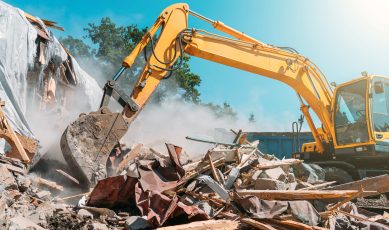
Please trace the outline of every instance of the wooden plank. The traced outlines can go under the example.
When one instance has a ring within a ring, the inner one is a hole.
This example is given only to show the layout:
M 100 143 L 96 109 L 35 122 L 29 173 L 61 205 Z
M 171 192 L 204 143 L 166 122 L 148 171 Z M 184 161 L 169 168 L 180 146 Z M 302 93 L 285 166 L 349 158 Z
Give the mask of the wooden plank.
M 87 195 L 88 195 L 91 193 L 90 192 L 79 194 L 63 197 L 62 198 L 58 197 L 58 199 L 65 200 L 75 198 L 81 197 Z
M 186 175 L 178 182 L 176 187 L 182 186 L 183 185 L 190 180 L 207 171 L 210 170 L 211 166 L 209 164 L 203 167 L 199 170 L 192 173 L 189 173 Z M 220 159 L 215 161 L 212 163 L 216 166 L 214 167 L 218 167 L 224 164 L 224 159 Z
M 64 28 L 61 27 L 54 24 L 58 24 L 55 22 L 43 19 L 41 19 L 44 24 L 48 27 L 54 28 L 59 30 L 64 31 Z M 38 22 L 37 18 L 25 12 L 23 12 L 25 17 L 30 20 L 36 23 L 38 23 Z
M 295 159 L 284 159 L 286 160 L 276 161 L 270 161 L 266 163 L 262 163 L 254 167 L 255 169 L 260 170 L 270 169 L 282 166 L 286 166 L 290 165 L 303 163 L 303 160 Z
M 302 190 L 293 190 L 295 191 L 289 190 L 238 190 L 236 193 L 241 196 L 248 195 L 254 195 L 260 199 L 267 200 L 308 200 L 323 199 L 348 198 L 358 193 L 358 190 L 335 190 L 331 191 L 319 190 L 308 191 Z M 371 191 L 368 193 L 373 193 L 376 191 Z
M 268 224 L 262 223 L 258 221 L 248 218 L 244 218 L 239 221 L 241 222 L 256 228 L 256 229 L 265 230 L 275 230 L 277 229 Z
M 35 177 L 34 180 L 34 181 L 36 184 L 45 186 L 50 188 L 53 189 L 60 191 L 63 191 L 63 186 L 59 185 L 55 182 L 44 179 L 39 177 Z
M 327 228 L 324 228 L 316 226 L 311 226 L 304 224 L 303 223 L 291 220 L 282 220 L 270 219 L 266 219 L 265 222 L 273 224 L 284 227 L 287 229 L 291 229 L 308 230 L 323 230 Z
M 220 184 L 222 184 L 220 180 L 219 176 L 217 172 L 213 162 L 212 159 L 210 152 L 209 152 L 205 155 L 207 155 L 207 157 L 209 164 L 210 165 L 212 174 L 215 180 Z
M 57 172 L 66 178 L 78 185 L 80 184 L 79 181 L 67 173 L 60 169 L 56 169 L 56 173 Z
M 30 161 L 31 161 L 19 139 L 12 127 L 9 123 L 7 119 L 3 110 L 3 106 L 5 106 L 5 102 L 1 100 L 0 105 L 0 118 L 1 126 L 4 130 L 3 131 L 5 134 L 4 138 L 8 141 L 6 137 L 9 137 L 13 143 L 8 143 L 11 144 L 12 148 L 14 147 L 17 149 L 12 149 L 13 153 L 17 153 L 20 157 L 21 160 L 26 163 L 30 163 Z
M 354 199 L 364 192 L 363 191 L 362 188 L 360 191 L 352 196 L 341 201 L 334 205 L 327 208 L 328 211 L 332 211 L 339 208 L 340 207 L 346 203 Z
M 323 190 L 358 190 L 362 187 L 365 191 L 357 197 L 364 197 L 369 196 L 376 195 L 389 192 L 389 175 L 385 174 L 386 175 L 382 175 L 374 177 L 367 178 L 360 180 L 347 183 L 330 187 Z M 367 192 L 367 191 L 376 191 L 375 193 Z
M 157 228 L 159 230 L 207 230 L 211 229 L 222 230 L 233 230 L 238 229 L 239 223 L 235 221 L 227 220 L 207 220 L 205 221 L 198 221 L 187 224 L 178 225 L 165 227 Z
M 118 165 L 117 170 L 116 168 L 116 173 L 119 173 L 127 166 L 128 162 L 134 159 L 138 156 L 139 156 L 141 148 L 143 147 L 143 144 L 138 144 L 133 148 L 131 150 L 123 159 Z

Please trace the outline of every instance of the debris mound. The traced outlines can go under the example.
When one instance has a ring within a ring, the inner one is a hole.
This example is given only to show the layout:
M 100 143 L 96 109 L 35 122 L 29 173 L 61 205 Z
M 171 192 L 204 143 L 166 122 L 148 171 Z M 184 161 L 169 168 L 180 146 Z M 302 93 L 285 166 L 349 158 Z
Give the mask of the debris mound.
M 369 196 L 375 196 L 389 191 L 387 183 L 388 175 L 365 179 L 360 181 L 337 185 L 333 182 L 322 181 L 320 166 L 309 166 L 297 159 L 278 159 L 272 155 L 262 153 L 257 149 L 258 142 L 251 143 L 245 140 L 244 143 L 216 144 L 198 160 L 191 159 L 181 147 L 166 143 L 167 155 L 137 143 L 130 150 L 118 144 L 107 161 L 107 176 L 102 179 L 87 193 L 62 195 L 67 187 L 26 172 L 24 164 L 20 160 L 4 157 L 0 157 L 0 189 L 1 195 L 0 204 L 1 226 L 5 228 L 60 229 L 190 229 L 195 226 L 200 229 L 356 229 L 363 225 L 366 229 L 372 228 L 389 229 L 388 215 L 375 213 L 359 207 L 354 201 L 365 199 Z M 68 173 L 60 169 L 62 175 L 68 175 L 69 182 L 76 184 Z

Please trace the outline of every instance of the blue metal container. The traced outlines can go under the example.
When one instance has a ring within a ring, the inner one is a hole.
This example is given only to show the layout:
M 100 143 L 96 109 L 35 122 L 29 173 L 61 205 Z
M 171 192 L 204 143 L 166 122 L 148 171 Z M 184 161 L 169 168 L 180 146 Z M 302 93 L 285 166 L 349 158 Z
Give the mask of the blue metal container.
M 292 153 L 297 151 L 297 147 L 295 147 L 296 139 L 296 133 L 288 132 L 247 132 L 247 140 L 251 142 L 257 140 L 261 141 L 258 147 L 263 153 L 270 154 L 274 154 L 278 158 L 290 158 Z M 313 142 L 314 140 L 312 134 L 309 132 L 299 132 L 300 145 L 304 144 L 302 143 Z

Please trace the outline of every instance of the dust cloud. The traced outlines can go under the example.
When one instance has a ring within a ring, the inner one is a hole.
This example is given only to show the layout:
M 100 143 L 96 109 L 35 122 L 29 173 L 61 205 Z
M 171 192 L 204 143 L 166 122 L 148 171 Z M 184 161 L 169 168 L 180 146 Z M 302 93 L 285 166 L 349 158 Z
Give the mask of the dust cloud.
M 188 103 L 174 97 L 169 97 L 160 104 L 150 104 L 146 106 L 130 127 L 126 135 L 122 141 L 130 146 L 136 143 L 142 143 L 147 146 L 154 148 L 162 153 L 166 152 L 165 143 L 171 143 L 183 147 L 186 152 L 191 156 L 201 156 L 213 145 L 189 140 L 184 137 L 190 136 L 205 139 L 215 140 L 218 142 L 231 143 L 234 137 L 230 129 L 237 131 L 241 129 L 244 131 L 264 131 L 259 129 L 260 127 L 255 123 L 249 122 L 247 117 L 238 113 L 238 119 L 234 119 L 228 116 L 217 116 L 209 107 L 199 104 Z

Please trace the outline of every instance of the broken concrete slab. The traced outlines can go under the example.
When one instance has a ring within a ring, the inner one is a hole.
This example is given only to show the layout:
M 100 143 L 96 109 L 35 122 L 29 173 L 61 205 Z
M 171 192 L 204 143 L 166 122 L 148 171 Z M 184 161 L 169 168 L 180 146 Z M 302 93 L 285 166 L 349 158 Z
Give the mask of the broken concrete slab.
M 78 210 L 77 215 L 84 217 L 93 219 L 93 217 L 94 217 L 92 213 L 85 209 L 82 209 L 82 208 Z
M 259 178 L 255 181 L 254 188 L 254 189 L 259 190 L 285 190 L 288 188 L 287 184 L 281 181 L 268 178 Z
M 281 177 L 284 178 L 286 177 L 285 174 L 284 170 L 279 167 L 274 168 L 265 170 L 261 173 L 259 177 L 262 178 L 269 178 L 275 180 L 279 180 Z
M 45 229 L 41 227 L 30 220 L 21 216 L 17 216 L 11 219 L 10 220 L 10 224 L 8 229 L 11 230 L 23 230 L 27 229 L 32 230 L 43 230 Z
M 14 176 L 7 168 L 4 164 L 0 164 L 0 193 L 1 191 L 1 190 L 16 189 L 18 188 L 17 183 L 14 177 Z
M 46 190 L 41 190 L 43 191 L 40 191 L 35 194 L 37 198 L 41 199 L 45 200 L 43 199 L 47 199 L 49 198 L 51 194 L 50 192 Z
M 310 183 L 316 183 L 324 181 L 325 177 L 325 173 L 324 169 L 319 166 L 315 164 L 307 164 L 303 163 L 301 164 L 295 164 L 291 166 L 295 175 L 295 177 L 303 181 Z

